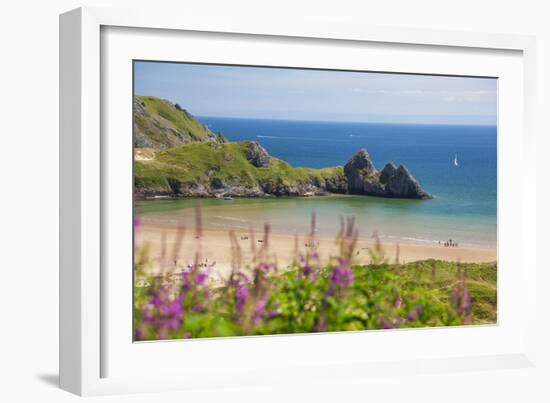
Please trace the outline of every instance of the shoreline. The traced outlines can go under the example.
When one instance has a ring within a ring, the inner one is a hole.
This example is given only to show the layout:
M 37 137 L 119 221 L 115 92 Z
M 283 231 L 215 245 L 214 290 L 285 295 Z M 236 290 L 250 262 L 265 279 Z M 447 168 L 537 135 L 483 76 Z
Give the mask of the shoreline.
M 232 250 L 229 231 L 209 228 L 201 228 L 201 238 L 197 238 L 193 228 L 186 228 L 181 239 L 180 247 L 176 248 L 179 229 L 172 225 L 144 223 L 136 235 L 137 245 L 149 245 L 150 256 L 155 263 L 150 273 L 159 273 L 170 267 L 183 266 L 195 262 L 198 250 L 201 262 L 211 264 L 215 262 L 213 269 L 215 274 L 220 278 L 226 277 L 231 272 Z M 428 245 L 399 242 L 399 262 L 403 263 L 431 259 L 469 263 L 493 262 L 497 260 L 497 248 L 469 247 L 447 247 L 436 244 Z M 285 269 L 295 260 L 296 236 L 289 234 L 269 232 L 268 254 L 279 268 Z M 252 239 L 255 249 L 261 248 L 264 242 L 258 242 L 263 234 L 251 234 L 250 231 L 234 230 L 244 266 L 252 260 Z M 331 256 L 338 256 L 338 248 L 334 241 L 335 237 L 321 236 L 315 237 L 322 264 L 328 263 Z M 372 237 L 358 237 L 354 264 L 368 264 L 370 260 L 370 253 L 377 243 Z M 385 258 L 390 262 L 396 262 L 397 244 L 380 241 Z M 311 247 L 304 246 L 308 236 L 298 234 L 298 252 L 314 251 Z
M 372 195 L 364 194 L 355 194 L 347 192 L 338 193 L 338 192 L 321 191 L 317 192 L 306 192 L 303 194 L 291 194 L 279 195 L 270 193 L 243 195 L 228 196 L 233 200 L 246 199 L 289 199 L 293 198 L 304 199 L 339 197 L 353 197 L 376 198 L 384 200 L 394 200 L 417 201 L 432 200 L 434 196 L 422 198 L 412 198 L 389 196 Z M 224 200 L 225 195 L 221 192 L 215 195 L 206 195 L 201 193 L 197 194 L 183 195 L 174 195 L 173 193 L 163 192 L 156 194 L 151 193 L 147 194 L 139 190 L 134 193 L 134 200 L 138 202 L 144 202 L 161 200 L 168 201 L 183 201 L 191 199 L 216 200 Z

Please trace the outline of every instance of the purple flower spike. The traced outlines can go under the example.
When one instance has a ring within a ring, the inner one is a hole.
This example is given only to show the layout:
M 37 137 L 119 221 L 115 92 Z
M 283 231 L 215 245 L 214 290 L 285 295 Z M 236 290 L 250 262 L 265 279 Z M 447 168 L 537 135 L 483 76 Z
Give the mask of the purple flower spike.
M 471 298 L 467 290 L 465 289 L 461 294 L 458 299 L 457 310 L 458 313 L 462 313 L 466 311 L 470 306 L 471 302 Z
M 143 223 L 141 218 L 137 217 L 139 216 L 134 216 L 133 222 L 134 234 L 134 247 L 137 247 L 139 243 L 138 236 Z
M 165 313 L 165 314 L 174 316 L 178 316 L 182 314 L 182 305 L 183 299 L 180 295 L 173 303 L 165 305 L 166 306 L 161 307 L 161 313 Z
M 382 317 L 379 321 L 379 327 L 383 329 L 391 329 L 395 327 L 385 319 L 387 318 Z
M 180 326 L 181 322 L 179 318 L 175 318 L 173 317 L 166 322 L 166 327 L 170 328 L 168 329 L 177 330 Z
M 468 310 L 471 304 L 471 296 L 468 291 L 465 280 L 462 280 L 454 290 L 453 292 L 453 296 L 451 299 L 455 307 L 455 309 L 458 314 L 462 314 Z
M 249 291 L 247 285 L 244 285 L 237 289 L 235 293 L 236 305 L 237 310 L 242 310 L 242 309 L 248 300 L 249 295 Z
M 414 309 L 407 314 L 407 320 L 409 321 L 413 321 L 417 320 L 418 316 L 418 314 L 416 310 Z
M 266 271 L 268 271 L 275 268 L 275 265 L 273 263 L 269 263 L 263 262 L 259 264 L 259 269 Z
M 138 329 L 135 330 L 135 339 L 136 341 L 140 341 L 144 340 L 144 335 L 143 330 L 138 328 Z
M 346 267 L 336 266 L 333 270 L 330 280 L 333 286 L 339 286 L 346 287 L 352 283 L 354 278 L 353 273 L 351 269 Z
M 266 301 L 264 300 L 259 300 L 256 305 L 254 314 L 252 319 L 254 324 L 258 324 L 264 315 L 265 311 Z
M 159 295 L 160 294 L 155 294 L 151 299 L 150 303 L 154 306 L 158 308 L 161 306 L 163 301 Z
M 175 298 L 171 297 L 169 290 L 165 288 L 159 288 L 151 298 L 149 304 L 144 305 L 141 309 L 141 313 L 144 323 L 150 326 L 156 331 L 158 338 L 163 339 L 168 335 L 168 331 L 173 330 L 177 330 L 183 322 L 183 295 L 180 295 Z M 136 331 L 136 340 L 141 336 Z M 144 330 L 140 330 L 142 336 Z
M 182 273 L 182 285 L 185 290 L 189 290 L 191 287 L 191 282 L 190 273 L 186 271 Z
M 206 281 L 208 278 L 208 273 L 202 272 L 201 272 L 197 274 L 196 279 L 198 285 L 203 285 Z
M 408 313 L 406 318 L 407 318 L 408 321 L 414 321 L 418 319 L 419 315 L 421 315 L 423 311 L 423 309 L 421 305 L 418 305 Z

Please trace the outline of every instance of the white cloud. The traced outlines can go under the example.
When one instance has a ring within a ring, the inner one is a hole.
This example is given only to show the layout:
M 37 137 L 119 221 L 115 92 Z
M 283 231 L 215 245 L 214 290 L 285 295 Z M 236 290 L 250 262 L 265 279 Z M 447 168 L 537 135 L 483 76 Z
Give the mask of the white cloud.
M 450 102 L 476 102 L 491 101 L 495 100 L 496 96 L 496 91 L 478 90 L 480 91 L 472 91 L 456 92 L 445 95 L 445 101 Z

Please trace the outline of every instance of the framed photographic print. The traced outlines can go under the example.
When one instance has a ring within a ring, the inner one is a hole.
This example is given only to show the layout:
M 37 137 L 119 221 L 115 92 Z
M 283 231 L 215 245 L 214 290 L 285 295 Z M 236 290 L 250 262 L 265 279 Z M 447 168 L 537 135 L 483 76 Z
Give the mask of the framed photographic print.
M 61 16 L 61 158 L 60 377 L 62 387 L 80 395 L 193 388 L 292 380 L 293 374 L 319 379 L 365 374 L 530 366 L 535 354 L 528 319 L 534 299 L 534 201 L 519 189 L 535 189 L 536 176 L 526 176 L 516 167 L 532 153 L 533 39 L 520 36 L 373 28 L 323 24 L 287 25 L 244 22 L 180 20 L 164 13 L 81 8 Z
M 135 341 L 438 326 L 497 324 L 497 78 L 417 75 L 351 71 L 134 61 L 133 129 L 134 133 L 134 337 Z

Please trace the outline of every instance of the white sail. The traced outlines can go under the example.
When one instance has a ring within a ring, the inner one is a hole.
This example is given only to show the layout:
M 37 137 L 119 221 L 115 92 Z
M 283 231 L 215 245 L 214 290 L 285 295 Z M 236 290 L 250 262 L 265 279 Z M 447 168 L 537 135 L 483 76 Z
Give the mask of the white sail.
M 455 167 L 456 166 L 460 165 L 458 163 L 457 157 L 457 154 L 455 154 L 454 163 Z

